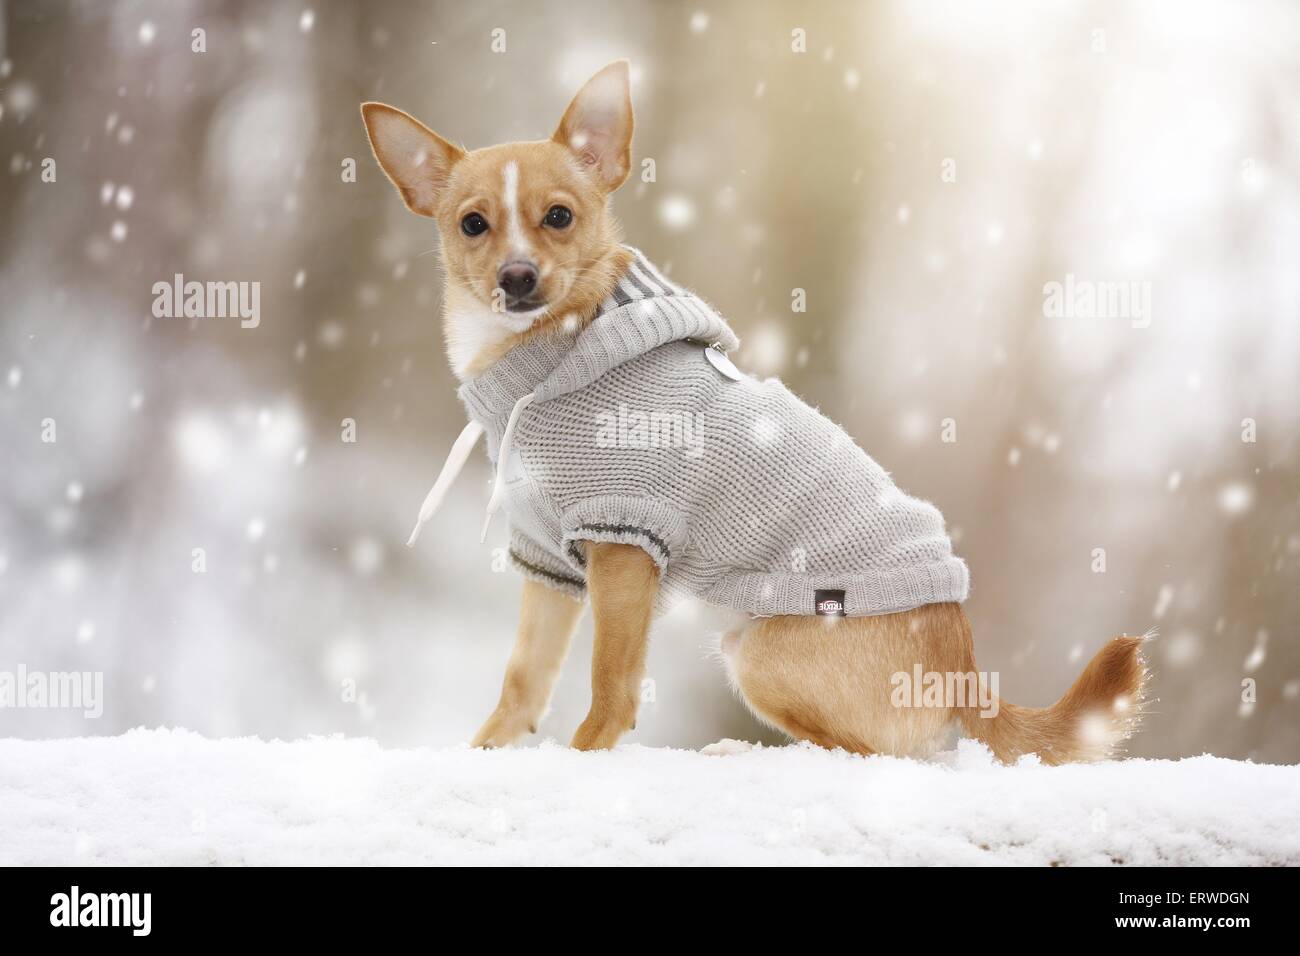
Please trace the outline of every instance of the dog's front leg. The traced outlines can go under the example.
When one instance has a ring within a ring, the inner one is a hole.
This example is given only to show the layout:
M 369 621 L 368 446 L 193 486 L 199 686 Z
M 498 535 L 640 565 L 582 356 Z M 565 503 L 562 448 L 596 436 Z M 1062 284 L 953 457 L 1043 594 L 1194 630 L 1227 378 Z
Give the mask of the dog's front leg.
M 529 579 L 524 585 L 520 622 L 515 646 L 508 665 L 498 706 L 475 736 L 471 745 L 477 747 L 498 747 L 508 745 L 519 738 L 535 731 L 546 708 L 583 608 L 583 601 Z
M 639 684 L 644 671 L 651 615 L 658 586 L 658 570 L 653 560 L 639 547 L 624 544 L 593 542 L 588 547 L 588 589 L 593 609 L 595 630 L 592 669 L 592 701 L 589 713 L 576 732 L 571 745 L 580 750 L 606 749 L 614 746 L 623 733 L 635 726 L 639 697 Z

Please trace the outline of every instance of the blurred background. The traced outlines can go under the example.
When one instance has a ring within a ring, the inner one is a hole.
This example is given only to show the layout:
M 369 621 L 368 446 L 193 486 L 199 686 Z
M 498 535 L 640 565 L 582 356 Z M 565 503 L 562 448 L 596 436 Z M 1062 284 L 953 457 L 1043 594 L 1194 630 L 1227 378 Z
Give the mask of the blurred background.
M 1053 702 L 1108 636 L 1153 628 L 1154 710 L 1131 752 L 1143 756 L 1219 755 L 1295 763 L 1300 751 L 1300 10 L 1290 3 L 588 2 L 0 2 L 0 670 L 103 671 L 105 713 L 0 709 L 0 736 L 110 735 L 138 725 L 184 726 L 208 735 L 366 734 L 392 746 L 465 742 L 493 707 L 514 634 L 520 580 L 501 562 L 506 523 L 476 543 L 490 473 L 478 454 L 415 550 L 402 545 L 463 416 L 440 344 L 437 240 L 431 223 L 408 213 L 369 155 L 357 104 L 388 100 L 467 147 L 548 136 L 582 80 L 614 57 L 633 61 L 636 174 L 613 205 L 631 241 L 718 307 L 742 337 L 741 367 L 778 376 L 848 430 L 911 493 L 937 502 L 972 573 L 971 614 L 981 668 L 1000 671 L 1003 696 L 1029 706 Z M 649 668 L 653 691 L 630 741 L 692 747 L 726 736 L 773 740 L 729 693 L 709 650 L 711 610 L 684 605 L 656 623 Z M 260 322 L 153 317 L 153 284 L 185 280 L 260 282 Z M 590 620 L 585 621 L 541 734 L 566 741 L 587 710 Z M 1051 282 L 1144 290 L 1149 312 L 1053 308 Z

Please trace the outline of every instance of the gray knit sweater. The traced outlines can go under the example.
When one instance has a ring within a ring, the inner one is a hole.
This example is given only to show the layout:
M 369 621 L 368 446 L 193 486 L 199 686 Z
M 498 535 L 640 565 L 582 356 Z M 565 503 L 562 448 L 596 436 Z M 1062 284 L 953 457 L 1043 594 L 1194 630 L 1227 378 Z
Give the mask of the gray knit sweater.
M 797 398 L 775 378 L 762 381 L 739 373 L 724 354 L 739 345 L 729 326 L 701 299 L 670 282 L 638 252 L 634 264 L 592 322 L 576 335 L 559 333 L 526 341 L 458 391 L 470 417 L 483 425 L 511 527 L 510 558 L 525 575 L 577 595 L 585 589 L 585 541 L 618 541 L 642 547 L 661 569 L 661 608 L 684 594 L 758 615 L 830 613 L 854 616 L 902 611 L 935 602 L 964 601 L 969 589 L 965 563 L 953 555 L 941 514 L 933 505 L 900 492 L 886 472 L 833 423 Z

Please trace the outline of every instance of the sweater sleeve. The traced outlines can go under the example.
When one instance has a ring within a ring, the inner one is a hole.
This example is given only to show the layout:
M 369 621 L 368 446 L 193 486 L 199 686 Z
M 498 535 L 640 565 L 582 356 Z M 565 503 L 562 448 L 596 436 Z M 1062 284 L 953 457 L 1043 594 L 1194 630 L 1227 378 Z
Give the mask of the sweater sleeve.
M 526 578 L 581 599 L 585 597 L 586 589 L 585 578 L 531 538 L 512 527 L 508 552 L 511 564 Z
M 683 516 L 670 504 L 659 499 L 612 495 L 601 495 L 587 498 L 564 511 L 562 545 L 566 558 L 585 573 L 586 557 L 582 542 L 597 541 L 629 544 L 642 548 L 655 562 L 662 577 L 675 556 L 679 556 L 686 544 L 686 523 Z

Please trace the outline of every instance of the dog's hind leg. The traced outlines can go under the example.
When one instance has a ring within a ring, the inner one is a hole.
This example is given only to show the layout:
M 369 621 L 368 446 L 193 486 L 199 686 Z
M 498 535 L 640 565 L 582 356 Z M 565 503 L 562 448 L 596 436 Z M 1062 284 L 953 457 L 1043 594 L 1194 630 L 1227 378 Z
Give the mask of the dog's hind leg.
M 535 731 L 549 703 L 552 692 L 583 609 L 583 601 L 529 579 L 524 584 L 520 623 L 515 645 L 507 669 L 497 707 L 475 736 L 471 744 L 476 747 L 500 747 Z
M 753 712 L 765 722 L 795 738 L 860 753 L 925 754 L 939 747 L 954 724 L 955 715 L 949 706 L 896 706 L 895 675 L 902 673 L 911 677 L 918 663 L 923 671 L 951 672 L 970 669 L 969 628 L 958 605 L 933 605 L 902 613 L 869 617 L 790 616 L 759 619 L 723 638 L 721 648 L 731 682 Z

